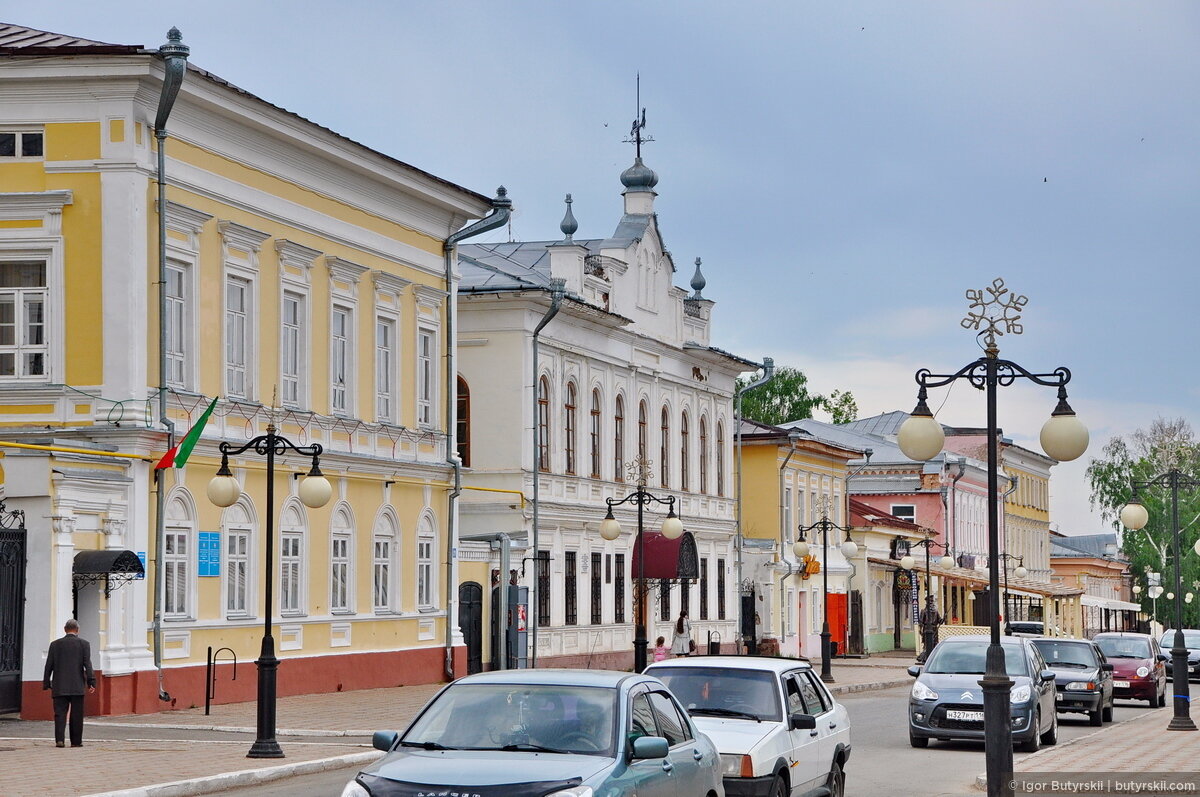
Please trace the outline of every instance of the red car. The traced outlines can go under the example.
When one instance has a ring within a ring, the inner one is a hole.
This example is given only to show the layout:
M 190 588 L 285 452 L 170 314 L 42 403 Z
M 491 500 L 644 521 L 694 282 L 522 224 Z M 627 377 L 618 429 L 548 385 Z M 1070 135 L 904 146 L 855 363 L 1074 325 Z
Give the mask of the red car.
M 1129 632 L 1105 632 L 1096 635 L 1093 640 L 1113 665 L 1113 699 L 1146 700 L 1152 708 L 1165 706 L 1167 682 L 1165 663 L 1169 657 L 1162 652 L 1157 639 L 1148 634 Z

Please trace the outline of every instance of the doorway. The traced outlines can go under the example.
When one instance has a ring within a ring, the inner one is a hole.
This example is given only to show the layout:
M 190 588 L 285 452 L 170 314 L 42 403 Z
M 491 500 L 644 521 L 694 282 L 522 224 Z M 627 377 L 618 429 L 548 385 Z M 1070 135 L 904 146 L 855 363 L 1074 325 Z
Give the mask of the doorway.
M 459 588 L 459 628 L 465 642 L 467 658 L 467 674 L 482 673 L 482 586 L 476 582 L 463 582 Z

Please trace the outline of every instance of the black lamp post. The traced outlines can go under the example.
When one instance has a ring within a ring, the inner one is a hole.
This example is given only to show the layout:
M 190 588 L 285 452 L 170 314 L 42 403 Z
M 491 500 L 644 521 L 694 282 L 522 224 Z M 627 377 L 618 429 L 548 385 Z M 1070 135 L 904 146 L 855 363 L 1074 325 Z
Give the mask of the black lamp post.
M 926 530 L 924 538 L 910 545 L 924 547 L 925 551 L 926 599 L 921 624 L 922 650 L 917 660 L 923 663 L 937 643 L 937 628 L 940 621 L 937 617 L 935 600 L 932 589 L 931 572 L 931 548 L 939 545 L 942 549 L 942 555 L 939 560 L 939 566 L 945 570 L 953 566 L 954 561 L 950 554 L 949 543 L 938 543 Z M 913 557 L 907 555 L 900 560 L 900 567 L 910 571 L 915 564 Z
M 241 493 L 241 487 L 229 468 L 229 457 L 239 455 L 249 450 L 266 457 L 266 525 L 264 575 L 265 592 L 264 609 L 264 630 L 259 658 L 256 662 L 258 674 L 257 691 L 257 738 L 247 754 L 247 758 L 281 758 L 285 756 L 276 739 L 277 670 L 279 662 L 276 658 L 272 627 L 274 555 L 274 490 L 275 458 L 291 451 L 313 459 L 311 470 L 300 484 L 298 494 L 301 501 L 310 508 L 319 508 L 327 503 L 332 493 L 332 487 L 319 468 L 319 457 L 323 450 L 322 445 L 298 446 L 277 434 L 274 423 L 268 423 L 266 434 L 258 436 L 238 448 L 225 441 L 218 446 L 223 456 L 220 468 L 208 486 L 208 497 L 213 504 L 224 508 L 236 503 Z
M 1009 562 L 1016 561 L 1015 574 L 1017 578 L 1023 579 L 1027 577 L 1028 571 L 1023 565 L 1023 556 L 1014 555 L 1003 551 L 998 557 L 1004 562 L 1003 614 L 1005 625 L 1005 635 L 1011 635 L 1011 625 L 1008 576 L 1010 567 Z
M 1184 597 L 1181 576 L 1181 533 L 1178 510 L 1178 493 L 1180 488 L 1191 489 L 1200 488 L 1200 480 L 1187 476 L 1176 469 L 1172 469 L 1149 480 L 1133 482 L 1133 498 L 1121 509 L 1120 518 L 1124 526 L 1133 530 L 1143 529 L 1148 521 L 1148 512 L 1138 498 L 1138 490 L 1154 487 L 1168 487 L 1171 492 L 1171 528 L 1173 539 L 1173 552 L 1175 563 L 1175 586 L 1174 595 L 1175 617 L 1175 632 L 1171 652 L 1174 714 L 1166 729 L 1196 731 L 1197 727 L 1190 716 L 1190 697 L 1188 655 L 1183 633 L 1183 608 Z M 1195 546 L 1196 553 L 1200 556 L 1200 539 Z
M 636 479 L 637 489 L 621 499 L 606 498 L 607 513 L 600 525 L 601 538 L 611 541 L 617 539 L 621 532 L 620 524 L 614 517 L 613 508 L 625 504 L 632 504 L 637 506 L 637 532 L 636 545 L 638 552 L 638 569 L 635 612 L 634 671 L 641 673 L 647 666 L 647 634 L 645 567 L 646 549 L 643 543 L 644 519 L 644 508 L 651 503 L 668 505 L 668 514 L 662 525 L 661 534 L 668 539 L 677 539 L 683 532 L 683 524 L 675 512 L 676 496 L 658 497 L 645 490 L 652 462 L 639 457 L 629 463 L 628 468 L 632 478 Z
M 1088 433 L 1068 404 L 1065 387 L 1071 379 L 1070 370 L 1061 366 L 1051 373 L 1034 374 L 1011 360 L 1000 359 L 996 338 L 1006 333 L 1019 334 L 1024 330 L 1019 322 L 1028 298 L 1011 293 L 998 278 L 984 290 L 969 290 L 965 293 L 971 304 L 961 326 L 980 331 L 986 354 L 951 374 L 934 374 L 926 369 L 917 370 L 918 402 L 910 418 L 899 428 L 897 442 L 906 456 L 918 461 L 930 460 L 942 450 L 945 434 L 926 403 L 927 388 L 944 386 L 962 378 L 986 393 L 987 415 L 988 488 L 989 611 L 990 641 L 987 649 L 985 675 L 981 682 L 984 700 L 986 778 L 988 797 L 1010 797 L 1013 793 L 1013 763 L 1010 690 L 1014 682 L 1007 676 L 998 620 L 999 566 L 999 489 L 997 389 L 1024 378 L 1040 385 L 1058 388 L 1059 403 L 1040 432 L 1042 448 L 1053 458 L 1063 462 L 1079 458 L 1087 448 Z
M 822 573 L 822 602 L 823 618 L 821 635 L 821 680 L 832 684 L 835 680 L 831 673 L 831 635 L 829 623 L 828 596 L 828 535 L 831 530 L 840 530 L 848 534 L 852 528 L 839 525 L 829 519 L 829 498 L 825 496 L 822 503 L 821 518 L 811 525 L 798 527 L 799 536 L 797 541 L 793 546 L 793 551 L 798 559 L 802 559 L 809 554 L 809 545 L 806 538 L 806 532 L 813 532 L 820 535 L 823 552 L 821 569 Z M 847 537 L 840 547 L 844 556 L 849 559 L 857 553 L 858 545 Z

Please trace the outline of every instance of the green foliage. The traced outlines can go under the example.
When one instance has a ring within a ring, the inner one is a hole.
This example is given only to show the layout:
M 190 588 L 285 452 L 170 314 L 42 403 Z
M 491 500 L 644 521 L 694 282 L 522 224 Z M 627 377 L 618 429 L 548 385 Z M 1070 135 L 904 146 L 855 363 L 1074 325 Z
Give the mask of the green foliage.
M 774 378 L 766 384 L 742 394 L 742 417 L 771 425 L 777 425 L 790 421 L 812 418 L 814 409 L 829 412 L 834 423 L 845 423 L 855 420 L 857 415 L 857 404 L 851 392 L 836 390 L 827 396 L 810 392 L 807 377 L 800 369 L 784 366 L 776 369 Z M 744 388 L 749 380 L 738 380 L 738 389 Z
M 1158 619 L 1170 628 L 1173 624 L 1175 602 L 1166 598 L 1166 592 L 1175 591 L 1175 569 L 1172 500 L 1172 491 L 1169 487 L 1153 486 L 1140 489 L 1137 494 L 1149 514 L 1149 522 L 1142 531 L 1122 530 L 1119 517 L 1120 510 L 1133 496 L 1133 483 L 1153 480 L 1175 468 L 1187 479 L 1200 481 L 1200 445 L 1194 438 L 1190 424 L 1184 419 L 1166 420 L 1158 418 L 1145 430 L 1139 429 L 1126 438 L 1115 437 L 1103 448 L 1101 457 L 1090 462 L 1086 472 L 1091 491 L 1091 504 L 1120 535 L 1122 552 L 1129 558 L 1135 583 L 1142 585 L 1141 604 L 1149 612 L 1153 602 L 1146 596 L 1147 572 L 1161 572 L 1164 594 L 1158 601 Z M 1183 604 L 1185 623 L 1193 628 L 1200 624 L 1200 560 L 1193 548 L 1200 531 L 1200 488 L 1181 487 L 1178 492 L 1178 508 L 1182 593 L 1192 592 L 1196 596 L 1191 604 Z

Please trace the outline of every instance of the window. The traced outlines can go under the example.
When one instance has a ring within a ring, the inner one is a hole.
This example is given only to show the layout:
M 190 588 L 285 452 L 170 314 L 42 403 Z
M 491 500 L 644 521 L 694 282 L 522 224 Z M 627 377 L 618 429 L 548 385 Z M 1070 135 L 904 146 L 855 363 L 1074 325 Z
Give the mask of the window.
M 434 422 L 434 409 L 436 372 L 435 363 L 435 345 L 434 334 L 432 330 L 421 328 L 418 333 L 418 340 L 417 419 L 419 424 L 425 426 L 432 426 Z
M 167 265 L 164 286 L 166 309 L 166 337 L 164 342 L 166 358 L 166 384 L 171 387 L 182 389 L 187 387 L 188 337 L 188 329 L 190 318 L 188 295 L 188 280 L 186 267 L 173 263 Z
M 183 618 L 189 615 L 190 543 L 190 530 L 178 528 L 168 528 L 165 533 L 163 562 L 164 572 L 164 614 L 168 617 Z
M 600 479 L 601 458 L 600 449 L 600 435 L 601 431 L 600 412 L 600 395 L 598 390 L 593 390 L 590 417 L 590 477 Z
M 687 412 L 681 414 L 680 439 L 680 461 L 681 465 L 680 470 L 680 489 L 683 491 L 689 491 L 689 425 Z
M 725 467 L 725 440 L 723 423 L 718 422 L 717 426 L 716 453 L 716 494 L 722 497 L 725 493 L 724 485 Z
M 568 382 L 565 406 L 565 439 L 564 444 L 566 456 L 566 474 L 576 474 L 576 419 L 577 397 L 576 385 L 572 382 Z
M 550 623 L 550 581 L 549 550 L 539 550 L 537 554 L 536 564 L 537 584 L 537 623 L 539 627 L 548 627 Z
M 419 608 L 431 608 L 434 604 L 434 538 L 427 536 L 423 536 L 417 542 L 417 600 Z
M 304 380 L 307 361 L 307 342 L 305 336 L 305 318 L 304 297 L 299 294 L 284 292 L 282 303 L 281 354 L 281 401 L 284 406 L 298 407 L 302 406 L 305 390 Z
M 708 597 L 709 584 L 708 577 L 708 558 L 703 558 L 699 560 L 699 619 L 704 620 L 708 619 L 709 604 Z
M 709 453 L 707 427 L 707 419 L 702 416 L 699 422 L 699 443 L 700 447 L 699 456 L 699 491 L 706 494 L 708 490 L 708 465 Z
M 537 465 L 539 471 L 549 472 L 549 381 L 544 375 L 538 382 L 538 430 Z
M 238 502 L 224 512 L 225 561 L 225 605 L 226 615 L 231 617 L 248 616 L 252 613 L 249 601 L 249 589 L 252 574 L 250 556 L 251 547 L 250 543 L 252 527 L 249 514 L 244 505 Z
M 47 271 L 45 262 L 0 262 L 0 378 L 15 380 L 28 379 L 44 379 L 49 376 L 47 337 Z
M 792 489 L 788 487 L 784 489 L 782 522 L 782 538 L 786 541 L 791 539 L 793 526 L 792 503 Z
M 644 401 L 639 403 L 638 432 L 638 456 L 641 461 L 645 462 L 648 451 L 648 415 L 646 403 Z
M 392 542 L 390 538 L 376 536 L 374 540 L 373 565 L 373 604 L 376 612 L 388 612 L 391 607 L 391 576 Z
M 376 415 L 379 421 L 393 424 L 396 420 L 396 385 L 395 381 L 396 367 L 396 324 L 394 320 L 378 317 L 376 321 L 375 360 L 376 409 Z
M 577 625 L 577 587 L 576 552 L 569 551 L 564 553 L 564 590 L 565 612 L 564 625 Z
M 669 486 L 670 480 L 670 436 L 668 407 L 663 406 L 660 416 L 660 485 L 665 488 Z
M 8 131 L 0 133 L 0 157 L 7 158 L 42 158 L 44 153 L 44 140 L 42 132 L 26 131 Z
M 331 541 L 331 597 L 330 610 L 336 612 L 349 610 L 350 556 L 349 551 L 350 537 L 346 535 L 335 535 Z
M 591 570 L 590 574 L 591 590 L 591 624 L 597 625 L 602 623 L 602 585 L 603 581 L 602 564 L 602 555 L 598 552 L 592 552 L 591 557 Z
M 722 620 L 726 619 L 726 592 L 725 569 L 725 560 L 721 558 L 716 559 L 717 599 L 717 619 Z
M 301 614 L 301 605 L 302 535 L 285 533 L 281 535 L 280 556 L 280 614 Z
M 614 472 L 613 479 L 617 482 L 624 482 L 624 421 L 625 423 L 623 397 L 619 395 L 615 398 L 614 423 Z
M 347 414 L 349 405 L 349 396 L 351 380 L 351 311 L 346 307 L 334 306 L 331 314 L 330 351 L 331 411 L 335 414 Z
M 471 453 L 470 440 L 471 434 L 470 415 L 471 411 L 470 400 L 470 392 L 468 384 L 460 375 L 457 379 L 456 439 L 458 456 L 464 467 L 470 467 L 471 461 Z
M 687 612 L 691 616 L 690 605 L 690 597 L 691 579 L 681 579 L 680 584 L 680 609 Z
M 671 602 L 671 580 L 665 579 L 659 579 L 659 594 L 660 620 L 665 621 L 672 619 Z
M 891 514 L 896 517 L 915 523 L 915 505 L 907 504 L 891 504 Z
M 658 721 L 660 734 L 668 740 L 669 746 L 673 747 L 690 740 L 690 735 L 686 729 L 688 725 L 682 718 L 673 701 L 663 692 L 649 692 L 649 697 Z
M 225 349 L 226 392 L 229 396 L 239 398 L 249 398 L 251 387 L 249 379 L 249 364 L 252 358 L 250 330 L 251 284 L 248 280 L 237 277 L 229 277 L 226 283 Z
M 616 570 L 614 582 L 614 622 L 619 623 L 625 622 L 625 589 L 626 585 L 625 554 L 615 554 L 615 566 Z

